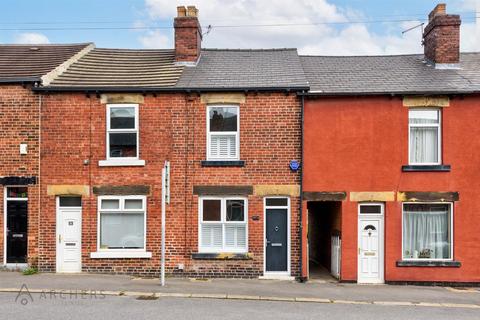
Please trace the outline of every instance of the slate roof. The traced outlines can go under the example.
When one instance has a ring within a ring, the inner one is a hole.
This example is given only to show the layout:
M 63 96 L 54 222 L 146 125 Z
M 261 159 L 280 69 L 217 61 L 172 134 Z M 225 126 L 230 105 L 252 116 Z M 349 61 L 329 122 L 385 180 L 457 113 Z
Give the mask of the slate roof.
M 70 44 L 26 45 L 0 45 L 0 82 L 11 82 L 34 81 L 38 81 L 40 77 L 48 73 L 72 57 L 90 44 L 87 43 L 83 44 Z
M 178 88 L 235 89 L 259 89 L 276 88 L 289 89 L 308 88 L 308 84 L 303 71 L 298 54 L 296 49 L 261 49 L 257 50 L 251 49 L 202 49 L 200 60 L 196 67 L 186 67 L 176 86 Z
M 396 93 L 400 94 L 453 93 L 461 93 L 480 92 L 480 53 L 461 53 L 460 70 L 451 69 L 447 70 L 435 69 L 432 65 L 426 64 L 422 54 L 389 56 L 355 56 L 347 57 L 325 56 L 300 56 L 305 74 L 310 84 L 310 94 L 338 95 L 355 94 L 369 94 Z
M 95 48 L 83 56 L 69 67 L 66 71 L 52 81 L 49 85 L 50 88 L 61 87 L 96 88 L 132 88 L 171 87 L 175 85 L 181 74 L 183 67 L 174 64 L 174 50 L 170 49 L 163 50 L 127 49 L 107 49 Z

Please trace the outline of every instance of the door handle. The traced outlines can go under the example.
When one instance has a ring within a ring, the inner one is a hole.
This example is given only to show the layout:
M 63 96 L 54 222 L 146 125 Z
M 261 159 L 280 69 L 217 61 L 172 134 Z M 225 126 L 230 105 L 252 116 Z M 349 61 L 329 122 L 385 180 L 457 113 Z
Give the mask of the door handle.
M 60 233 L 58 239 L 59 243 L 61 243 L 61 242 L 62 237 Z

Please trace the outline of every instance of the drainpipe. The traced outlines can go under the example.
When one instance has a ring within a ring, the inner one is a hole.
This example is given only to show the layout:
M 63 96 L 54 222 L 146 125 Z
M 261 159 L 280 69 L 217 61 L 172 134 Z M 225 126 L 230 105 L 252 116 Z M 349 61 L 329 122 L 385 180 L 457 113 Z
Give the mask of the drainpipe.
M 301 157 L 300 164 L 301 162 L 300 171 L 300 200 L 299 221 L 300 243 L 299 268 L 300 274 L 299 281 L 304 283 L 306 279 L 302 276 L 303 262 L 303 246 L 304 242 L 303 235 L 303 180 L 304 158 L 304 139 L 303 135 L 304 125 L 304 96 L 302 93 L 301 98 L 301 153 Z
M 36 259 L 36 264 L 37 269 L 40 269 L 40 261 L 39 257 L 40 253 L 40 233 L 41 227 L 40 229 L 41 213 L 41 145 L 42 141 L 41 137 L 42 123 L 42 113 L 43 95 L 41 92 L 38 96 L 38 174 L 37 182 L 38 190 L 38 208 L 37 219 L 36 223 L 37 227 L 37 247 L 38 251 Z M 27 251 L 27 257 L 28 255 L 28 249 Z M 28 242 L 27 245 L 28 247 Z

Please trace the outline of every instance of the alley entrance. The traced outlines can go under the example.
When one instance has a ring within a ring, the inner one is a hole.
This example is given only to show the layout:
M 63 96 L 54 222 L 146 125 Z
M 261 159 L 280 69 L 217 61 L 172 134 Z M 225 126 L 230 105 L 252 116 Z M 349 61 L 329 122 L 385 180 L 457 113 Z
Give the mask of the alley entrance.
M 341 253 L 340 249 L 341 239 L 341 201 L 313 201 L 308 203 L 308 238 L 309 270 L 309 279 L 331 281 L 340 277 L 340 261 Z

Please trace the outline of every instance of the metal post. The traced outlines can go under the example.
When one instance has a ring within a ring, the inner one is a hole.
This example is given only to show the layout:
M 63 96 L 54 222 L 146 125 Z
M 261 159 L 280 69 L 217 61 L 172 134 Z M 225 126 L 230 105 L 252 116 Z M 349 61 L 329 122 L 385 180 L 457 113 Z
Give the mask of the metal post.
M 166 205 L 166 167 L 165 165 L 163 169 L 162 167 L 162 188 L 161 211 L 161 286 L 165 286 L 165 249 L 166 251 L 165 244 L 165 229 L 166 224 L 165 221 L 166 213 L 165 215 Z

